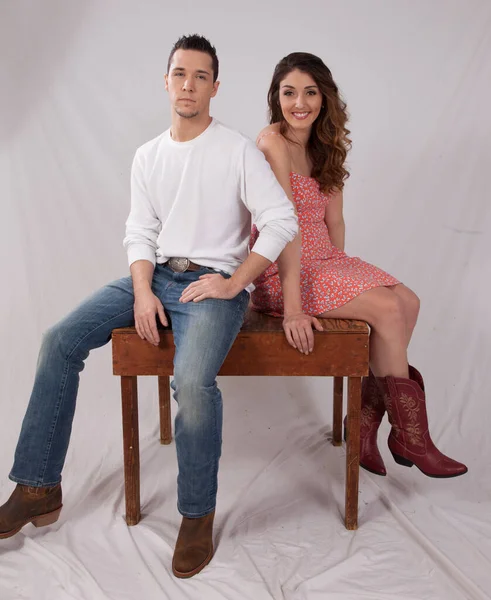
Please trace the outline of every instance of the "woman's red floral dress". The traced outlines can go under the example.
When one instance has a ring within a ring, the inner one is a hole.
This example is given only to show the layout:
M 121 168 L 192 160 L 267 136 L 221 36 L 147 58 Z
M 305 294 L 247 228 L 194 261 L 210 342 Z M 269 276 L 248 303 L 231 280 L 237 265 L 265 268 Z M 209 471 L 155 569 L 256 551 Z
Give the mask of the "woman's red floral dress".
M 399 281 L 384 271 L 356 257 L 350 257 L 332 244 L 324 219 L 329 197 L 321 192 L 316 179 L 291 172 L 290 177 L 294 201 L 296 205 L 302 238 L 301 279 L 301 294 L 304 313 L 314 316 L 338 308 L 364 292 L 375 287 L 397 285 Z M 256 287 L 251 296 L 254 309 L 275 316 L 283 316 L 283 299 L 276 261 L 254 282 Z M 250 243 L 251 249 L 259 234 L 254 225 Z

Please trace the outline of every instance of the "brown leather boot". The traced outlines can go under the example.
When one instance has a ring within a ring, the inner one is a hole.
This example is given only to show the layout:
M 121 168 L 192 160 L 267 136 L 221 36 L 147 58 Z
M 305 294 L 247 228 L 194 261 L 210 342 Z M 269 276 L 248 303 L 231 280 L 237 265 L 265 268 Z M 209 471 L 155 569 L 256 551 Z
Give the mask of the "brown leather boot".
M 368 377 L 364 377 L 362 382 L 361 403 L 360 434 L 360 466 L 372 473 L 383 476 L 386 476 L 386 469 L 377 445 L 377 434 L 380 424 L 385 413 L 385 407 L 382 393 L 371 370 Z M 347 417 L 344 421 L 345 441 L 347 436 Z
M 183 517 L 177 541 L 172 563 L 172 569 L 175 576 L 179 578 L 189 578 L 201 571 L 210 561 L 213 555 L 212 533 L 215 510 L 207 515 L 199 518 L 191 518 Z
M 6 503 L 0 507 L 0 539 L 8 538 L 16 534 L 25 525 L 31 522 L 34 526 L 39 527 L 46 526 L 54 523 L 58 520 L 62 506 L 62 496 L 61 483 L 53 487 L 31 487 L 18 484 L 10 497 Z
M 427 416 L 424 387 L 424 383 L 421 375 L 415 368 L 410 366 L 409 371 L 410 379 L 389 376 L 377 379 L 384 391 L 384 401 L 392 428 L 388 441 L 389 448 L 396 462 L 401 465 L 409 467 L 416 465 L 422 473 L 430 477 L 441 478 L 449 478 L 465 474 L 468 470 L 466 466 L 442 454 L 435 446 L 430 435 Z

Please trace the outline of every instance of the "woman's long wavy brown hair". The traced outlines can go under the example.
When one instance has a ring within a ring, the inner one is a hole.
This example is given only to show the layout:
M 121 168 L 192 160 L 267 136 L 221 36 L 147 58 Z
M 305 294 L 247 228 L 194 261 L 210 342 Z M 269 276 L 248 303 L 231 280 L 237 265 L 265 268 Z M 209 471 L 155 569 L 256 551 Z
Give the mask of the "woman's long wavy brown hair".
M 307 146 L 307 151 L 312 163 L 312 176 L 319 182 L 320 188 L 326 194 L 343 188 L 345 179 L 349 177 L 349 173 L 345 167 L 346 158 L 351 145 L 351 141 L 348 136 L 350 132 L 346 127 L 348 116 L 346 109 L 346 104 L 341 97 L 337 86 L 333 79 L 331 72 L 321 59 L 309 53 L 296 52 L 284 57 L 276 66 L 268 94 L 268 101 L 271 124 L 279 122 L 281 134 L 291 141 L 296 142 L 288 136 L 288 125 L 283 116 L 280 104 L 279 95 L 280 84 L 290 72 L 296 69 L 308 74 L 313 78 L 323 97 L 322 107 L 319 115 L 313 124 L 311 134 Z

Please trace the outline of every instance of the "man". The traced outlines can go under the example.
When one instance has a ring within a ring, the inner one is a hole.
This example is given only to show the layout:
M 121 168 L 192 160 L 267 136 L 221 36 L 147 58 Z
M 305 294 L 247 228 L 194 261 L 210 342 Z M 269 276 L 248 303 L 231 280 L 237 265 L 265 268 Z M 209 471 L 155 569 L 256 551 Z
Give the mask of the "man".
M 108 343 L 113 328 L 135 325 L 140 338 L 158 346 L 157 318 L 164 327 L 172 324 L 176 349 L 173 388 L 178 407 L 175 430 L 178 464 L 178 509 L 183 517 L 173 559 L 173 573 L 180 578 L 194 576 L 210 561 L 213 553 L 212 530 L 216 499 L 218 465 L 221 451 L 222 399 L 215 378 L 243 322 L 252 281 L 271 264 L 297 233 L 297 221 L 293 208 L 263 156 L 250 140 L 209 117 L 210 100 L 218 93 L 218 61 L 214 47 L 200 35 L 181 37 L 171 51 L 165 80 L 172 107 L 172 127 L 137 150 L 132 167 L 131 207 L 124 244 L 127 250 L 131 275 L 103 287 L 44 335 L 33 390 L 21 432 L 10 477 L 18 485 L 7 502 L 0 509 L 0 538 L 10 537 L 31 521 L 36 527 L 56 522 L 62 507 L 61 476 L 70 437 L 80 374 L 90 350 Z M 261 233 L 252 253 L 248 254 L 251 214 Z

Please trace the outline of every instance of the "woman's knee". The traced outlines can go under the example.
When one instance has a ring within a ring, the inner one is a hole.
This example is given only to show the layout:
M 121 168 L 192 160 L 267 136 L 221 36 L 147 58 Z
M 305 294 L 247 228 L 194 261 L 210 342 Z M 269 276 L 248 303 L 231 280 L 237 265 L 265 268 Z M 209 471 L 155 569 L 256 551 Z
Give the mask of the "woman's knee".
M 383 293 L 379 293 L 371 309 L 372 314 L 371 325 L 378 330 L 385 329 L 393 331 L 400 329 L 404 329 L 406 325 L 406 318 L 404 304 L 400 297 L 392 291 L 384 288 Z
M 411 290 L 408 291 L 410 292 L 408 302 L 406 306 L 406 313 L 408 316 L 409 322 L 413 327 L 416 323 L 419 315 L 420 309 L 420 300 L 418 296 Z
M 419 315 L 420 307 L 420 300 L 418 296 L 409 288 L 401 284 L 395 290 L 401 300 L 402 300 L 407 324 L 412 329 L 415 325 Z

